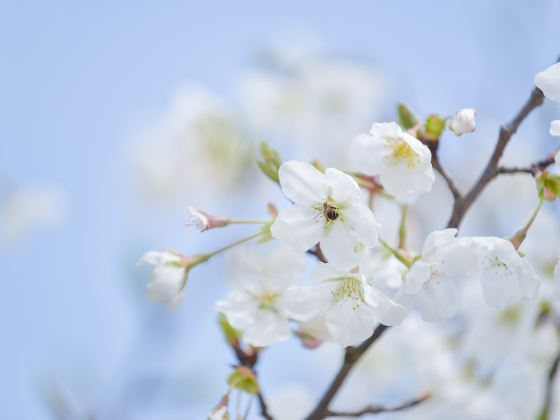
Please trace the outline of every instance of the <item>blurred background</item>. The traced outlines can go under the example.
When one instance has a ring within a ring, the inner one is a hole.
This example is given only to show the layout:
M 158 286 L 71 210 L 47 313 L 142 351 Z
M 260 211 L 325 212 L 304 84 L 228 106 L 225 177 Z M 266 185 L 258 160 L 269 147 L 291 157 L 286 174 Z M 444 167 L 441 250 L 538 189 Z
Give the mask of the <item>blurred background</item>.
M 320 159 L 327 166 L 346 167 L 349 141 L 376 121 L 394 121 L 396 101 L 406 102 L 422 117 L 434 111 L 446 116 L 465 106 L 478 109 L 477 132 L 457 139 L 447 132 L 442 141 L 442 160 L 464 190 L 476 178 L 495 142 L 499 125 L 514 115 L 532 90 L 534 74 L 552 64 L 560 53 L 560 2 L 509 0 L 455 2 L 429 1 L 277 2 L 240 1 L 90 2 L 0 1 L 0 333 L 0 411 L 5 419 L 203 419 L 226 389 L 225 379 L 234 360 L 217 329 L 213 303 L 226 295 L 222 257 L 191 272 L 184 303 L 174 313 L 150 303 L 144 295 L 149 272 L 134 265 L 145 250 L 170 247 L 189 254 L 213 249 L 252 231 L 246 226 L 201 234 L 185 227 L 188 205 L 235 217 L 265 218 L 267 201 L 285 205 L 277 188 L 255 169 L 259 141 L 266 140 L 287 159 Z M 355 375 L 339 402 L 346 407 L 371 402 L 398 402 L 427 387 L 426 378 L 454 375 L 472 355 L 466 338 L 459 353 L 441 344 L 457 331 L 454 324 L 433 327 L 413 319 L 399 332 L 387 336 L 385 354 L 393 363 L 370 362 L 368 375 Z M 260 367 L 263 387 L 280 419 L 298 419 L 319 394 L 338 365 L 339 348 L 327 345 L 312 353 L 293 340 L 268 349 Z M 508 235 L 521 226 L 536 201 L 532 179 L 516 175 L 493 184 L 465 220 L 463 234 Z M 548 134 L 548 124 L 560 111 L 549 101 L 526 121 L 505 158 L 511 163 L 526 164 L 543 157 L 559 146 Z M 426 232 L 445 226 L 450 208 L 450 197 L 439 180 L 433 193 L 420 200 L 410 222 L 412 244 L 421 244 Z M 525 246 L 544 274 L 549 273 L 560 239 L 556 209 L 550 204 Z M 395 226 L 394 209 L 388 204 L 377 212 L 388 233 Z M 534 417 L 515 408 L 515 398 L 496 397 L 497 404 L 512 403 L 519 419 Z M 505 356 L 500 353 L 488 362 L 496 373 Z M 421 334 L 415 349 L 405 338 Z M 507 388 L 527 381 L 503 380 Z M 413 372 L 414 381 L 395 381 Z M 511 351 L 506 337 L 500 343 Z

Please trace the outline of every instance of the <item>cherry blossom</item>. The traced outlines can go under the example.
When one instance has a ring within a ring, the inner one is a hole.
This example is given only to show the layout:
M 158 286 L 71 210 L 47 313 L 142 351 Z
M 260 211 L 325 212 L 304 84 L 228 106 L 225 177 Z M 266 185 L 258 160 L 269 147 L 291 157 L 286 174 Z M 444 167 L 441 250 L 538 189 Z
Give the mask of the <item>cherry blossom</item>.
M 305 266 L 304 256 L 282 246 L 266 253 L 259 249 L 250 247 L 233 248 L 226 256 L 226 276 L 232 291 L 225 299 L 217 302 L 215 306 L 217 310 L 225 315 L 232 326 L 241 331 L 243 340 L 253 346 L 264 347 L 276 342 L 288 339 L 290 335 L 290 327 L 286 309 L 287 303 L 283 292 L 302 274 Z
M 178 253 L 171 251 L 165 251 L 161 252 L 153 251 L 147 251 L 140 259 L 137 264 L 142 265 L 148 264 L 155 266 L 149 282 L 147 286 L 147 293 L 148 297 L 152 302 L 166 304 L 168 308 L 172 309 L 179 305 L 183 298 L 184 294 L 184 288 L 186 284 L 189 265 L 187 259 Z
M 527 259 L 521 257 L 510 241 L 495 237 L 474 237 L 472 241 L 472 245 L 476 252 L 478 261 L 478 275 L 480 279 L 482 290 L 487 303 L 497 309 L 502 309 L 519 301 L 523 298 L 536 298 L 540 285 L 540 281 L 533 267 Z
M 404 131 L 394 122 L 388 123 L 375 123 L 368 134 L 362 134 L 355 138 L 351 146 L 351 154 L 355 167 L 366 175 L 379 175 L 382 184 L 386 191 L 403 203 L 412 203 L 422 194 L 430 191 L 434 181 L 434 175 L 431 163 L 431 153 L 429 149 L 412 135 Z
M 330 262 L 351 264 L 359 258 L 359 253 L 355 252 L 363 246 L 371 248 L 377 244 L 379 227 L 372 212 L 362 201 L 359 187 L 353 178 L 336 169 L 328 168 L 324 174 L 308 163 L 289 160 L 280 167 L 279 176 L 281 187 L 287 198 L 294 202 L 293 206 L 283 209 L 278 215 L 271 227 L 272 236 L 295 250 L 306 251 L 319 242 L 323 253 Z
M 432 232 L 425 240 L 420 258 L 412 266 L 409 272 L 405 274 L 405 281 L 401 290 L 403 301 L 419 309 L 423 320 L 430 322 L 439 322 L 454 316 L 459 308 L 458 293 L 454 281 L 464 276 L 476 266 L 473 251 L 456 238 L 457 229 L 444 229 L 446 230 Z
M 312 282 L 308 284 L 292 286 L 285 293 L 288 311 L 295 320 L 303 322 L 308 321 L 319 315 L 324 314 L 326 326 L 334 341 L 343 346 L 355 345 L 366 339 L 371 334 L 377 323 L 389 326 L 399 324 L 407 316 L 407 310 L 377 289 L 367 283 L 365 276 L 355 269 L 350 270 L 332 263 L 318 265 L 312 274 Z

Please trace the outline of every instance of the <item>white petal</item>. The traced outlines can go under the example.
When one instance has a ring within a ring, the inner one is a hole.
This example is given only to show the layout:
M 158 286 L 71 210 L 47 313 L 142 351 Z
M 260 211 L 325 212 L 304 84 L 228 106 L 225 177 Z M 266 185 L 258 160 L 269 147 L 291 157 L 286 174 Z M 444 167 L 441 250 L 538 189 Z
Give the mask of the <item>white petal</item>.
M 551 122 L 551 123 L 549 132 L 551 136 L 560 136 L 560 120 L 555 120 Z
M 431 282 L 428 287 L 423 289 L 415 298 L 415 304 L 420 310 L 422 319 L 428 322 L 440 322 L 450 318 L 456 314 L 458 310 L 458 295 L 457 290 L 452 281 L 444 278 Z
M 359 344 L 371 335 L 375 326 L 375 321 L 372 313 L 368 305 L 361 301 L 356 308 L 356 301 L 352 299 L 342 299 L 333 303 L 328 310 L 325 318 L 327 327 L 334 340 L 342 346 L 347 346 Z
M 216 310 L 226 315 L 228 321 L 233 327 L 242 331 L 249 327 L 253 323 L 257 316 L 258 306 L 257 301 L 244 291 L 233 291 L 223 300 L 216 302 L 214 306 Z
M 519 301 L 523 296 L 517 277 L 512 269 L 508 266 L 487 266 L 481 270 L 480 279 L 482 289 L 486 302 L 492 307 L 499 309 L 503 309 Z
M 343 214 L 344 220 L 344 224 L 351 226 L 354 231 L 355 239 L 370 248 L 375 247 L 378 242 L 378 233 L 380 226 L 376 220 L 373 212 L 368 207 L 358 202 L 357 204 L 344 210 Z
M 330 304 L 332 299 L 331 291 L 335 285 L 326 282 L 307 285 L 295 286 L 290 286 L 285 292 L 282 298 L 281 306 L 288 316 L 297 321 L 303 322 L 308 321 L 326 310 Z
M 345 277 L 349 275 L 348 270 L 343 266 L 338 265 L 333 263 L 319 263 L 315 268 L 311 274 L 312 281 L 318 283 L 322 282 L 326 280 L 330 280 L 342 277 Z
M 255 318 L 252 324 L 243 331 L 243 340 L 249 344 L 256 347 L 265 347 L 280 341 L 286 341 L 290 336 L 290 325 L 288 319 L 271 310 L 258 310 Z
M 284 290 L 296 280 L 303 275 L 306 264 L 305 254 L 296 252 L 287 247 L 279 246 L 263 258 L 264 263 L 263 277 L 265 281 L 267 290 L 270 291 L 280 292 Z
M 540 280 L 533 267 L 530 263 L 526 258 L 520 258 L 521 262 L 519 273 L 519 283 L 522 290 L 523 296 L 530 299 L 536 299 L 540 286 Z
M 431 268 L 432 264 L 423 260 L 419 260 L 413 264 L 408 273 L 406 274 L 404 286 L 404 292 L 408 295 L 416 295 L 420 292 L 423 285 L 430 278 L 431 274 Z
M 434 231 L 430 233 L 424 242 L 422 250 L 422 256 L 425 257 L 431 254 L 436 248 L 445 246 L 451 243 L 455 237 L 457 233 L 457 229 L 453 228 L 438 231 Z
M 348 266 L 356 265 L 360 257 L 358 253 L 355 252 L 355 247 L 358 243 L 354 233 L 344 225 L 341 221 L 336 221 L 325 234 L 324 233 L 320 243 L 323 253 L 328 261 L 338 264 Z
M 409 168 L 404 165 L 387 165 L 380 176 L 380 180 L 387 192 L 394 196 L 400 202 L 408 204 L 412 203 L 421 195 L 431 191 L 435 178 L 432 167 L 430 162 L 421 162 L 414 168 Z
M 147 294 L 150 300 L 155 303 L 163 303 L 170 304 L 173 306 L 178 303 L 177 298 L 180 294 L 185 273 L 185 270 L 181 267 L 170 265 L 160 265 L 155 268 L 153 272 L 150 280 L 147 286 Z
M 549 67 L 545 70 L 537 74 L 534 81 L 536 86 L 543 91 L 544 95 L 549 99 L 556 102 L 560 102 L 560 63 L 556 63 Z
M 156 251 L 148 251 L 139 259 L 136 265 L 138 266 L 143 265 L 149 264 L 150 265 L 159 265 L 161 262 L 161 253 Z
M 226 253 L 225 258 L 225 276 L 231 289 L 240 289 L 251 288 L 260 282 L 264 268 L 261 256 L 255 247 L 236 247 Z
M 296 205 L 281 210 L 275 221 L 271 227 L 272 236 L 286 245 L 297 251 L 306 251 L 318 243 L 321 237 L 323 229 L 323 224 L 314 220 L 315 214 L 310 206 Z
M 353 165 L 358 171 L 368 175 L 376 175 L 380 173 L 384 166 L 385 159 L 389 151 L 384 140 L 378 137 L 375 138 L 367 134 L 362 134 L 353 140 L 350 151 Z
M 360 188 L 353 178 L 337 169 L 333 168 L 328 168 L 325 172 L 325 182 L 328 187 L 330 187 L 330 191 L 335 202 L 340 203 L 351 203 L 359 201 L 360 197 Z
M 286 197 L 295 203 L 304 204 L 311 204 L 322 201 L 325 192 L 324 181 L 324 175 L 309 163 L 297 161 L 289 161 L 281 165 L 279 172 L 280 185 Z
M 408 313 L 407 309 L 403 306 L 397 303 L 380 291 L 366 283 L 364 286 L 364 295 L 366 303 L 371 306 L 373 313 L 380 323 L 387 326 L 392 326 L 400 324 L 406 317 Z

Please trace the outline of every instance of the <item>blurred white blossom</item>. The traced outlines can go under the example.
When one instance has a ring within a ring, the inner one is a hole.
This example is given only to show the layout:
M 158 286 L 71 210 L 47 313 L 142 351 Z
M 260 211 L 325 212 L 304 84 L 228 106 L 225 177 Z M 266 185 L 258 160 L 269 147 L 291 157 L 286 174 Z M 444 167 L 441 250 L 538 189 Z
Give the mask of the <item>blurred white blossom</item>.
M 225 299 L 217 302 L 215 306 L 218 311 L 224 313 L 232 326 L 241 331 L 243 340 L 247 343 L 259 347 L 264 347 L 289 338 L 290 334 L 289 320 L 286 308 L 290 304 L 285 295 L 285 291 L 297 278 L 301 276 L 305 267 L 305 262 L 303 254 L 295 253 L 288 248 L 280 247 L 266 254 L 255 248 L 243 247 L 230 250 L 226 257 L 226 276 L 232 291 Z
M 17 187 L 0 198 L 0 238 L 2 242 L 17 243 L 45 228 L 50 228 L 60 226 L 68 215 L 68 199 L 66 195 L 61 189 L 51 186 L 29 184 L 31 185 Z

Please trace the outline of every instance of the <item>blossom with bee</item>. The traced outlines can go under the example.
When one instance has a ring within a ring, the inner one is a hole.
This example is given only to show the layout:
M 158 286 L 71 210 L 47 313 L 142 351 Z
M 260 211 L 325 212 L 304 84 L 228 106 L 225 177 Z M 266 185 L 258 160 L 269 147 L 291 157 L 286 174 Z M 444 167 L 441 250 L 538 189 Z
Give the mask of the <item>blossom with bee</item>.
M 388 123 L 374 123 L 368 134 L 362 134 L 355 138 L 351 146 L 351 155 L 355 168 L 367 175 L 378 175 L 385 190 L 400 202 L 409 204 L 413 202 L 422 194 L 431 191 L 434 181 L 434 175 L 431 163 L 431 154 L 430 149 L 409 133 L 404 131 L 394 122 Z
M 283 292 L 302 274 L 305 267 L 305 259 L 303 254 L 297 253 L 286 247 L 281 247 L 267 252 L 251 247 L 232 248 L 226 255 L 226 277 L 232 291 L 225 299 L 217 302 L 215 306 L 217 310 L 225 315 L 232 326 L 240 331 L 245 342 L 257 347 L 264 347 L 279 341 L 288 339 L 290 335 L 289 319 L 285 310 L 286 300 Z
M 312 274 L 312 280 L 311 284 L 291 286 L 285 293 L 286 309 L 291 317 L 300 322 L 306 322 L 321 316 L 333 340 L 343 346 L 348 346 L 357 344 L 369 337 L 378 323 L 389 326 L 401 323 L 408 313 L 406 309 L 391 299 L 378 289 L 368 284 L 364 275 L 356 268 L 350 270 L 332 263 L 327 263 L 318 265 Z
M 310 164 L 297 161 L 288 161 L 281 166 L 279 172 L 280 184 L 284 193 L 294 204 L 280 212 L 271 227 L 273 237 L 296 250 L 304 252 L 320 242 L 321 249 L 328 261 L 353 265 L 358 260 L 360 249 L 373 247 L 377 244 L 379 226 L 372 211 L 363 203 L 359 186 L 353 178 L 337 169 L 329 168 L 323 173 Z

